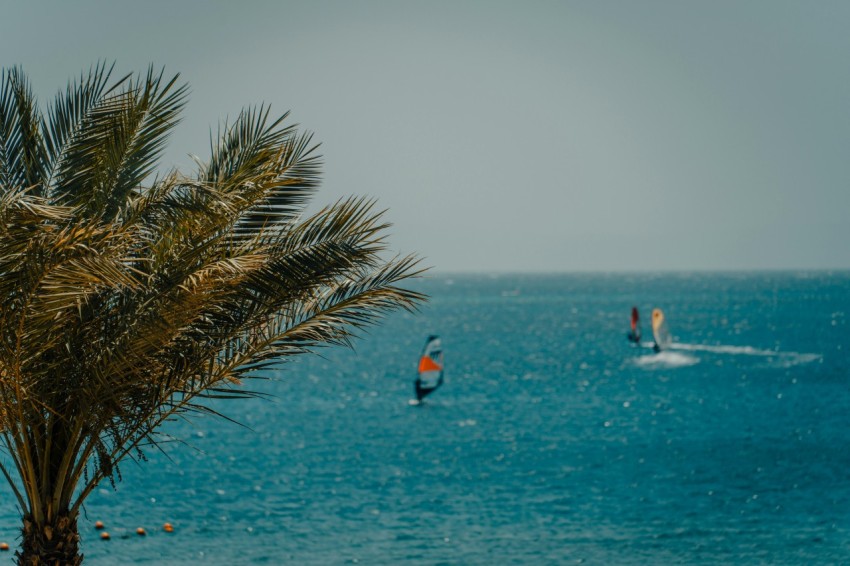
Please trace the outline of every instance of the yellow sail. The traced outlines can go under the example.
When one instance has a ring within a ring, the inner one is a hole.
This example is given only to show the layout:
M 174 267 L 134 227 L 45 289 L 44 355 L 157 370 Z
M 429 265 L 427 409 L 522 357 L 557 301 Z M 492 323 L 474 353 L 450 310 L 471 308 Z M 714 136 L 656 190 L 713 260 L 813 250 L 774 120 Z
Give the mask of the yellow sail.
M 655 345 L 658 350 L 666 348 L 672 343 L 672 339 L 668 329 L 663 311 L 658 308 L 652 310 L 652 328 L 655 341 Z

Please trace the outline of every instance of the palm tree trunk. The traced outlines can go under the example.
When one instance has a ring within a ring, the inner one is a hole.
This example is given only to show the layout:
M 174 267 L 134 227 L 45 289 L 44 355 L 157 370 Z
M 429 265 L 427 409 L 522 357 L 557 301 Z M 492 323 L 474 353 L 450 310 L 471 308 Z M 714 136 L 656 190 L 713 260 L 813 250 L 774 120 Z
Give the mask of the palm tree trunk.
M 35 523 L 31 515 L 23 517 L 22 542 L 21 548 L 16 554 L 19 566 L 77 566 L 82 563 L 83 557 L 79 552 L 79 538 L 76 513 L 72 516 L 66 513 L 60 515 L 51 523 L 39 526 Z

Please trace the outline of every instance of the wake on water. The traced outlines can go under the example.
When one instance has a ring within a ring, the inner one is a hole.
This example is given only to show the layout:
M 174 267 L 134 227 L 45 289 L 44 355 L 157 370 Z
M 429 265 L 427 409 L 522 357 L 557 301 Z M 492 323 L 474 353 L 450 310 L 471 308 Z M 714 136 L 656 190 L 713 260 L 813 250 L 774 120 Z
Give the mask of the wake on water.
M 699 362 L 699 358 L 682 353 L 666 350 L 654 354 L 641 356 L 635 359 L 635 364 L 644 367 L 652 368 L 665 367 L 663 368 L 680 367 L 685 367 L 697 364 Z
M 749 346 L 717 345 L 686 344 L 682 343 L 672 343 L 670 349 L 697 351 L 701 351 L 739 355 L 768 356 L 772 356 L 783 355 L 782 353 L 775 351 L 759 349 Z M 799 355 L 796 352 L 792 352 L 784 355 Z
M 818 354 L 793 352 L 782 352 L 755 348 L 750 346 L 689 344 L 685 343 L 672 343 L 668 348 L 655 354 L 641 356 L 635 359 L 635 365 L 651 368 L 666 367 L 664 368 L 693 366 L 701 361 L 697 357 L 682 353 L 682 351 L 689 352 L 699 351 L 720 354 L 756 356 L 773 358 L 776 362 L 784 367 L 788 367 L 820 360 L 822 356 Z M 645 348 L 653 348 L 653 342 L 644 342 L 640 345 Z

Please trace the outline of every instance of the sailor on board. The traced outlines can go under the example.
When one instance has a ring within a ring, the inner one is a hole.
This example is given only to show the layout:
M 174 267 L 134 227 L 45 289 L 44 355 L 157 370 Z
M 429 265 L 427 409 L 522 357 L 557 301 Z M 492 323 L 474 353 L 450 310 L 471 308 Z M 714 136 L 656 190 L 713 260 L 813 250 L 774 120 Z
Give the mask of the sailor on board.
M 415 382 L 415 390 L 417 401 L 421 402 L 423 398 L 440 387 L 443 383 L 444 364 L 440 338 L 435 335 L 430 335 L 427 339 L 419 360 L 418 373 Z
M 630 322 L 631 328 L 627 336 L 629 341 L 638 344 L 640 343 L 641 335 L 640 325 L 639 320 L 639 315 L 637 307 L 632 307 L 631 316 Z
M 663 349 L 669 347 L 672 342 L 672 339 L 668 329 L 663 311 L 658 308 L 652 310 L 652 326 L 654 341 L 653 348 L 655 352 L 659 352 Z

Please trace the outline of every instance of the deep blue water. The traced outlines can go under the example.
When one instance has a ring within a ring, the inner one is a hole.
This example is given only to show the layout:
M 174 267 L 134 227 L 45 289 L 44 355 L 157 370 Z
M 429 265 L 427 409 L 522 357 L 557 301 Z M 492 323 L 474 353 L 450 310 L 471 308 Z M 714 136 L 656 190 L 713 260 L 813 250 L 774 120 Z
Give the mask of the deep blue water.
M 107 484 L 91 497 L 80 525 L 88 564 L 660 564 L 850 564 L 850 273 L 810 273 L 502 276 L 435 276 L 415 284 L 433 297 L 419 315 L 395 314 L 359 342 L 355 352 L 338 348 L 288 364 L 272 381 L 251 384 L 275 396 L 274 401 L 247 400 L 216 405 L 251 430 L 209 417 L 171 424 L 167 430 L 187 443 L 171 443 L 141 466 L 127 462 L 116 492 Z M 409 407 L 417 355 L 429 332 L 442 335 L 447 367 L 445 386 L 420 407 Z M 662 354 L 630 346 L 625 339 L 631 305 L 638 305 L 646 322 L 653 307 L 663 308 L 678 347 Z M 0 539 L 16 545 L 18 514 L 7 492 L 0 505 Z M 104 520 L 113 539 L 100 542 L 92 524 Z M 149 529 L 147 538 L 132 534 L 138 525 Z M 174 524 L 175 534 L 159 530 L 166 520 Z

